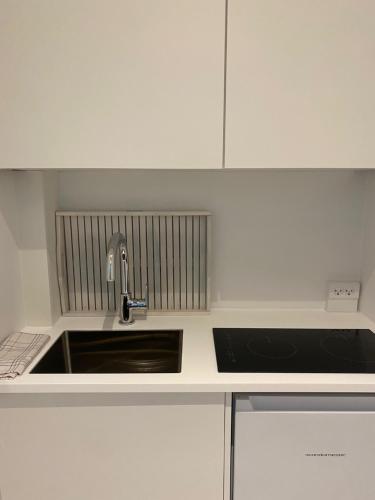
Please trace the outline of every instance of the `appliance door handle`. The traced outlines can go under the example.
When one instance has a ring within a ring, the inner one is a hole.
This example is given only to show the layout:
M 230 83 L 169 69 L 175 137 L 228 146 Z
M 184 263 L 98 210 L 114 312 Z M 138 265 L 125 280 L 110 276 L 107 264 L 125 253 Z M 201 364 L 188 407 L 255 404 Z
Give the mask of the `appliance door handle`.
M 351 394 L 315 394 L 311 395 L 301 394 L 242 394 L 235 394 L 235 411 L 239 413 L 249 412 L 253 413 L 266 412 L 375 412 L 375 395 Z

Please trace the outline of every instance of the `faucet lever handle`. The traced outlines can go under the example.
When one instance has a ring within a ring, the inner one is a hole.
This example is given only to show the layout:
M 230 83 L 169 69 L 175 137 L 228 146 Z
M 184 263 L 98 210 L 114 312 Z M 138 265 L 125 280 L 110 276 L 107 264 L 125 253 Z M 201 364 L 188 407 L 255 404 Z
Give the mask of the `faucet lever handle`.
M 133 298 L 129 297 L 128 300 L 128 306 L 130 310 L 140 310 L 147 311 L 149 306 L 149 298 L 148 283 L 146 283 L 145 288 L 145 297 L 143 298 Z
M 146 311 L 148 307 L 147 302 L 148 301 L 144 298 L 129 298 L 128 301 L 128 308 L 132 310 L 142 310 Z

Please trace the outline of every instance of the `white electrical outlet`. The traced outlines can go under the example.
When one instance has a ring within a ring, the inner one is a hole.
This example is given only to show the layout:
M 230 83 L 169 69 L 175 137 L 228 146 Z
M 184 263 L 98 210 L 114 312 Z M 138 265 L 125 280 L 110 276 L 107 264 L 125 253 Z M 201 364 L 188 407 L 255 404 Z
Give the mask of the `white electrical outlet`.
M 360 292 L 360 282 L 328 282 L 328 290 L 326 306 L 326 310 L 330 312 L 354 312 L 358 310 L 358 304 Z

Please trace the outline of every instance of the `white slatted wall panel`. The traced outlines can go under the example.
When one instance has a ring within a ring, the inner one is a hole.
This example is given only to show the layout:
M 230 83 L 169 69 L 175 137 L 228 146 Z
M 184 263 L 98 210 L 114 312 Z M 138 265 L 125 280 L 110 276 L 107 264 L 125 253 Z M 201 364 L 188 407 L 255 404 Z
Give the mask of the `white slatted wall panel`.
M 208 212 L 60 212 L 56 212 L 57 250 L 58 273 L 62 313 L 67 315 L 102 314 L 108 312 L 116 313 L 120 293 L 119 270 L 118 266 L 115 284 L 108 284 L 105 279 L 107 246 L 112 234 L 119 231 L 126 234 L 129 258 L 129 288 L 134 297 L 144 297 L 148 286 L 149 309 L 157 311 L 205 311 L 209 309 L 210 290 L 209 283 L 210 217 Z

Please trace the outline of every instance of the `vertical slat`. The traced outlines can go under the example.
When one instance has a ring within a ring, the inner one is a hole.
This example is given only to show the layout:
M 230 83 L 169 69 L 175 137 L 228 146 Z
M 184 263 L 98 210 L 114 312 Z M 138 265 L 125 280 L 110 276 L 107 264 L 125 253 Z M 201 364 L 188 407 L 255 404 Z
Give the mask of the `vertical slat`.
M 77 310 L 74 273 L 73 252 L 72 231 L 71 220 L 71 216 L 65 216 L 64 219 L 65 239 L 66 249 L 66 256 L 68 283 L 68 291 L 70 307 L 73 312 Z
M 199 270 L 200 268 L 199 277 L 200 283 L 199 304 L 199 308 L 203 310 L 206 308 L 206 239 L 207 233 L 206 223 L 207 217 L 199 216 L 200 222 L 199 255 Z
M 174 285 L 174 266 L 173 231 L 173 223 L 172 216 L 166 216 L 166 262 L 167 300 L 167 306 L 168 310 L 174 310 L 175 306 Z
M 191 218 L 193 223 L 192 232 L 193 239 L 192 244 L 192 258 L 193 266 L 192 270 L 193 276 L 193 296 L 192 305 L 194 310 L 199 309 L 200 280 L 199 248 L 200 228 L 199 226 L 200 220 L 199 216 L 195 216 Z
M 67 272 L 66 257 L 65 231 L 64 228 L 64 218 L 60 216 L 56 216 L 56 256 L 57 260 L 58 282 L 59 289 L 61 310 L 62 314 L 67 313 L 70 309 L 68 290 L 69 288 Z
M 205 256 L 206 268 L 204 277 L 206 285 L 205 284 L 206 301 L 206 305 L 205 309 L 209 310 L 210 306 L 211 290 L 211 259 L 212 251 L 211 253 L 212 237 L 212 223 L 211 216 L 207 216 L 205 219 L 206 225 L 206 243 Z
M 141 277 L 140 298 L 144 298 L 146 295 L 146 287 L 148 284 L 148 257 L 147 238 L 146 217 L 142 215 L 139 219 L 139 230 L 140 252 L 140 261 Z
M 193 216 L 187 216 L 186 221 L 186 271 L 187 281 L 186 285 L 187 295 L 187 309 L 192 311 L 193 305 L 193 247 L 194 243 L 193 230 Z
M 88 310 L 92 311 L 96 309 L 95 304 L 94 275 L 93 256 L 92 234 L 91 231 L 91 216 L 83 216 L 84 224 L 84 233 L 86 252 L 86 270 L 88 297 Z
M 126 236 L 126 231 L 125 216 L 119 216 L 119 232 L 120 232 Z
M 109 306 L 108 295 L 108 291 L 106 277 L 106 256 L 107 250 L 106 231 L 105 216 L 101 215 L 98 218 L 98 226 L 99 246 L 100 272 L 101 291 L 102 301 L 102 306 L 105 311 L 108 311 Z
M 152 216 L 146 216 L 146 235 L 147 241 L 146 245 L 147 249 L 147 269 L 148 291 L 148 306 L 150 310 L 155 309 L 155 295 L 154 272 L 154 252 L 153 248 L 154 238 L 153 231 Z
M 118 228 L 119 232 L 120 232 L 126 236 L 126 229 L 125 216 L 119 216 L 118 219 Z M 117 308 L 118 310 L 121 290 L 121 285 L 120 283 L 119 288 L 117 295 Z M 127 246 L 128 248 L 128 243 Z
M 180 279 L 180 247 L 179 243 L 180 239 L 179 230 L 180 232 L 179 223 L 179 216 L 173 216 L 172 226 L 173 230 L 173 250 L 174 282 L 174 305 L 176 310 L 179 310 L 181 307 Z
M 82 306 L 82 310 L 87 312 L 89 309 L 88 279 L 87 257 L 86 244 L 85 229 L 84 225 L 85 225 L 83 216 L 77 216 L 78 238 L 79 257 L 80 275 L 81 286 Z
M 160 285 L 161 295 L 161 310 L 168 310 L 168 291 L 167 270 L 167 266 L 166 262 L 167 256 L 166 233 L 166 216 L 159 216 L 159 238 L 160 260 L 160 269 L 161 281 Z
M 180 239 L 179 243 L 180 251 L 180 280 L 181 310 L 187 310 L 187 268 L 186 251 L 187 247 L 186 234 L 186 217 L 180 215 L 179 219 L 180 229 Z
M 141 293 L 141 273 L 140 269 L 141 263 L 140 249 L 139 226 L 139 216 L 133 216 L 132 219 L 133 248 L 133 255 L 134 277 L 134 284 L 133 293 L 134 297 L 140 298 Z
M 73 266 L 73 270 L 75 286 L 76 304 L 76 311 L 82 311 L 83 309 L 82 293 L 81 282 L 80 254 L 79 242 L 78 233 L 78 216 L 71 216 L 71 234 L 72 244 Z
M 160 230 L 159 222 L 160 218 L 157 216 L 152 216 L 153 232 L 153 247 L 154 269 L 154 287 L 155 303 L 155 307 L 158 311 L 162 309 L 161 296 L 161 270 L 160 247 Z
M 102 282 L 101 277 L 102 268 L 101 270 L 100 247 L 99 224 L 99 220 L 98 216 L 92 216 L 90 221 L 91 227 L 92 244 L 93 252 L 93 268 L 94 284 L 95 306 L 96 310 L 101 311 L 103 310 L 103 298 L 101 282 Z
M 133 231 L 132 216 L 126 216 L 125 219 L 126 236 L 127 240 L 128 260 L 128 268 L 129 274 L 128 278 L 129 286 L 130 291 L 134 292 L 135 286 L 134 264 L 134 260 L 133 256 L 134 254 Z
M 117 306 L 119 298 L 121 286 L 121 277 L 120 270 L 121 262 L 120 252 L 118 252 L 116 266 L 115 280 L 112 299 L 113 301 L 113 310 L 117 312 Z M 119 216 L 111 216 L 111 235 L 115 233 L 119 232 Z
M 112 222 L 112 217 L 109 215 L 105 215 L 104 219 L 105 221 L 105 253 L 102 259 L 103 259 L 104 269 L 106 269 L 106 257 L 108 252 L 109 244 L 110 239 L 113 233 Z M 106 282 L 108 299 L 108 310 L 112 312 L 115 311 L 115 283 L 107 283 L 105 275 L 104 278 Z M 119 271 L 117 267 L 116 273 Z

